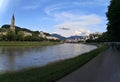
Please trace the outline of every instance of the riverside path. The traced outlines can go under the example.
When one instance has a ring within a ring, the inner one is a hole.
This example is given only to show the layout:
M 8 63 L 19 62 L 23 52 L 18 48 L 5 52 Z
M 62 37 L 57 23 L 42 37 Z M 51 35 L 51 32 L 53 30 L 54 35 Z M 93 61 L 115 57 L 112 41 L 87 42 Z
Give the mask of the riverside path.
M 98 56 L 93 59 L 89 62 L 80 68 L 68 75 L 57 81 L 55 82 L 120 82 L 120 51 L 119 51 L 115 49 L 110 48 Z

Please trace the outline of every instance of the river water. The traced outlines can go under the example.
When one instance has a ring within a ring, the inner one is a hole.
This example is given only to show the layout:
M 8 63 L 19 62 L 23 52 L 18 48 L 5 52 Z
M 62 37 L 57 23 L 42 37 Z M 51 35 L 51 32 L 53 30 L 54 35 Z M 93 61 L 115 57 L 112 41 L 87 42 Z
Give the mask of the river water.
M 88 52 L 92 50 L 97 48 L 96 46 L 81 44 L 70 44 L 64 43 L 66 44 L 61 44 L 52 46 L 38 47 L 40 46 L 30 47 L 31 46 L 23 47 L 24 46 L 20 47 L 0 47 L 0 72 L 9 72 L 7 71 L 11 72 L 16 71 L 23 69 L 34 67 L 37 67 L 45 65 L 50 63 L 53 62 L 66 59 L 74 57 L 86 52 Z

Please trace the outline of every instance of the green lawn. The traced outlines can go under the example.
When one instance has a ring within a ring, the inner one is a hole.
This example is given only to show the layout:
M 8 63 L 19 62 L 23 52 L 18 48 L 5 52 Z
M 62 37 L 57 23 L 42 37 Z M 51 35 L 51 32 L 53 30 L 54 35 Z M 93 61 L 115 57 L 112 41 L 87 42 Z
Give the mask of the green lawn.
M 105 45 L 102 46 L 94 50 L 84 54 L 76 57 L 74 58 L 69 59 L 61 61 L 59 61 L 55 63 L 50 64 L 43 67 L 36 68 L 26 69 L 28 70 L 23 70 L 18 72 L 12 73 L 1 74 L 0 77 L 0 82 L 53 82 L 57 80 L 70 73 L 76 69 L 82 66 L 89 61 L 95 57 L 99 54 L 104 51 L 109 47 Z
M 59 42 L 33 42 L 19 41 L 0 41 L 0 46 L 42 46 L 53 45 L 61 43 Z

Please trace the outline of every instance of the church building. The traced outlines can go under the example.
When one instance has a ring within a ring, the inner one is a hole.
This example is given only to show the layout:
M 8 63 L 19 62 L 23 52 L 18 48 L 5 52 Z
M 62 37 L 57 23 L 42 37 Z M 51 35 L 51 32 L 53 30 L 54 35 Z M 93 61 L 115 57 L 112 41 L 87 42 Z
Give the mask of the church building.
M 14 13 L 11 20 L 10 30 L 14 32 L 15 34 L 15 20 Z
M 15 35 L 16 33 L 15 20 L 15 18 L 14 13 L 11 19 L 11 22 L 9 30 L 14 31 L 13 32 Z M 32 36 L 32 33 L 24 31 L 20 31 L 24 33 L 24 36 Z M 7 31 L 9 31 L 7 30 L 3 32 L 0 32 L 0 34 L 5 35 L 7 35 Z

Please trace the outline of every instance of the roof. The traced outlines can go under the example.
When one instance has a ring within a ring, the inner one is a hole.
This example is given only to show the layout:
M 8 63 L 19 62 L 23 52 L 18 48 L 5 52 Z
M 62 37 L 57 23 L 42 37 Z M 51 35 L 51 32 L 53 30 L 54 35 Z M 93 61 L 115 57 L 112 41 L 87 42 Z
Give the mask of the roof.
M 12 19 L 15 20 L 14 14 L 13 13 Z

